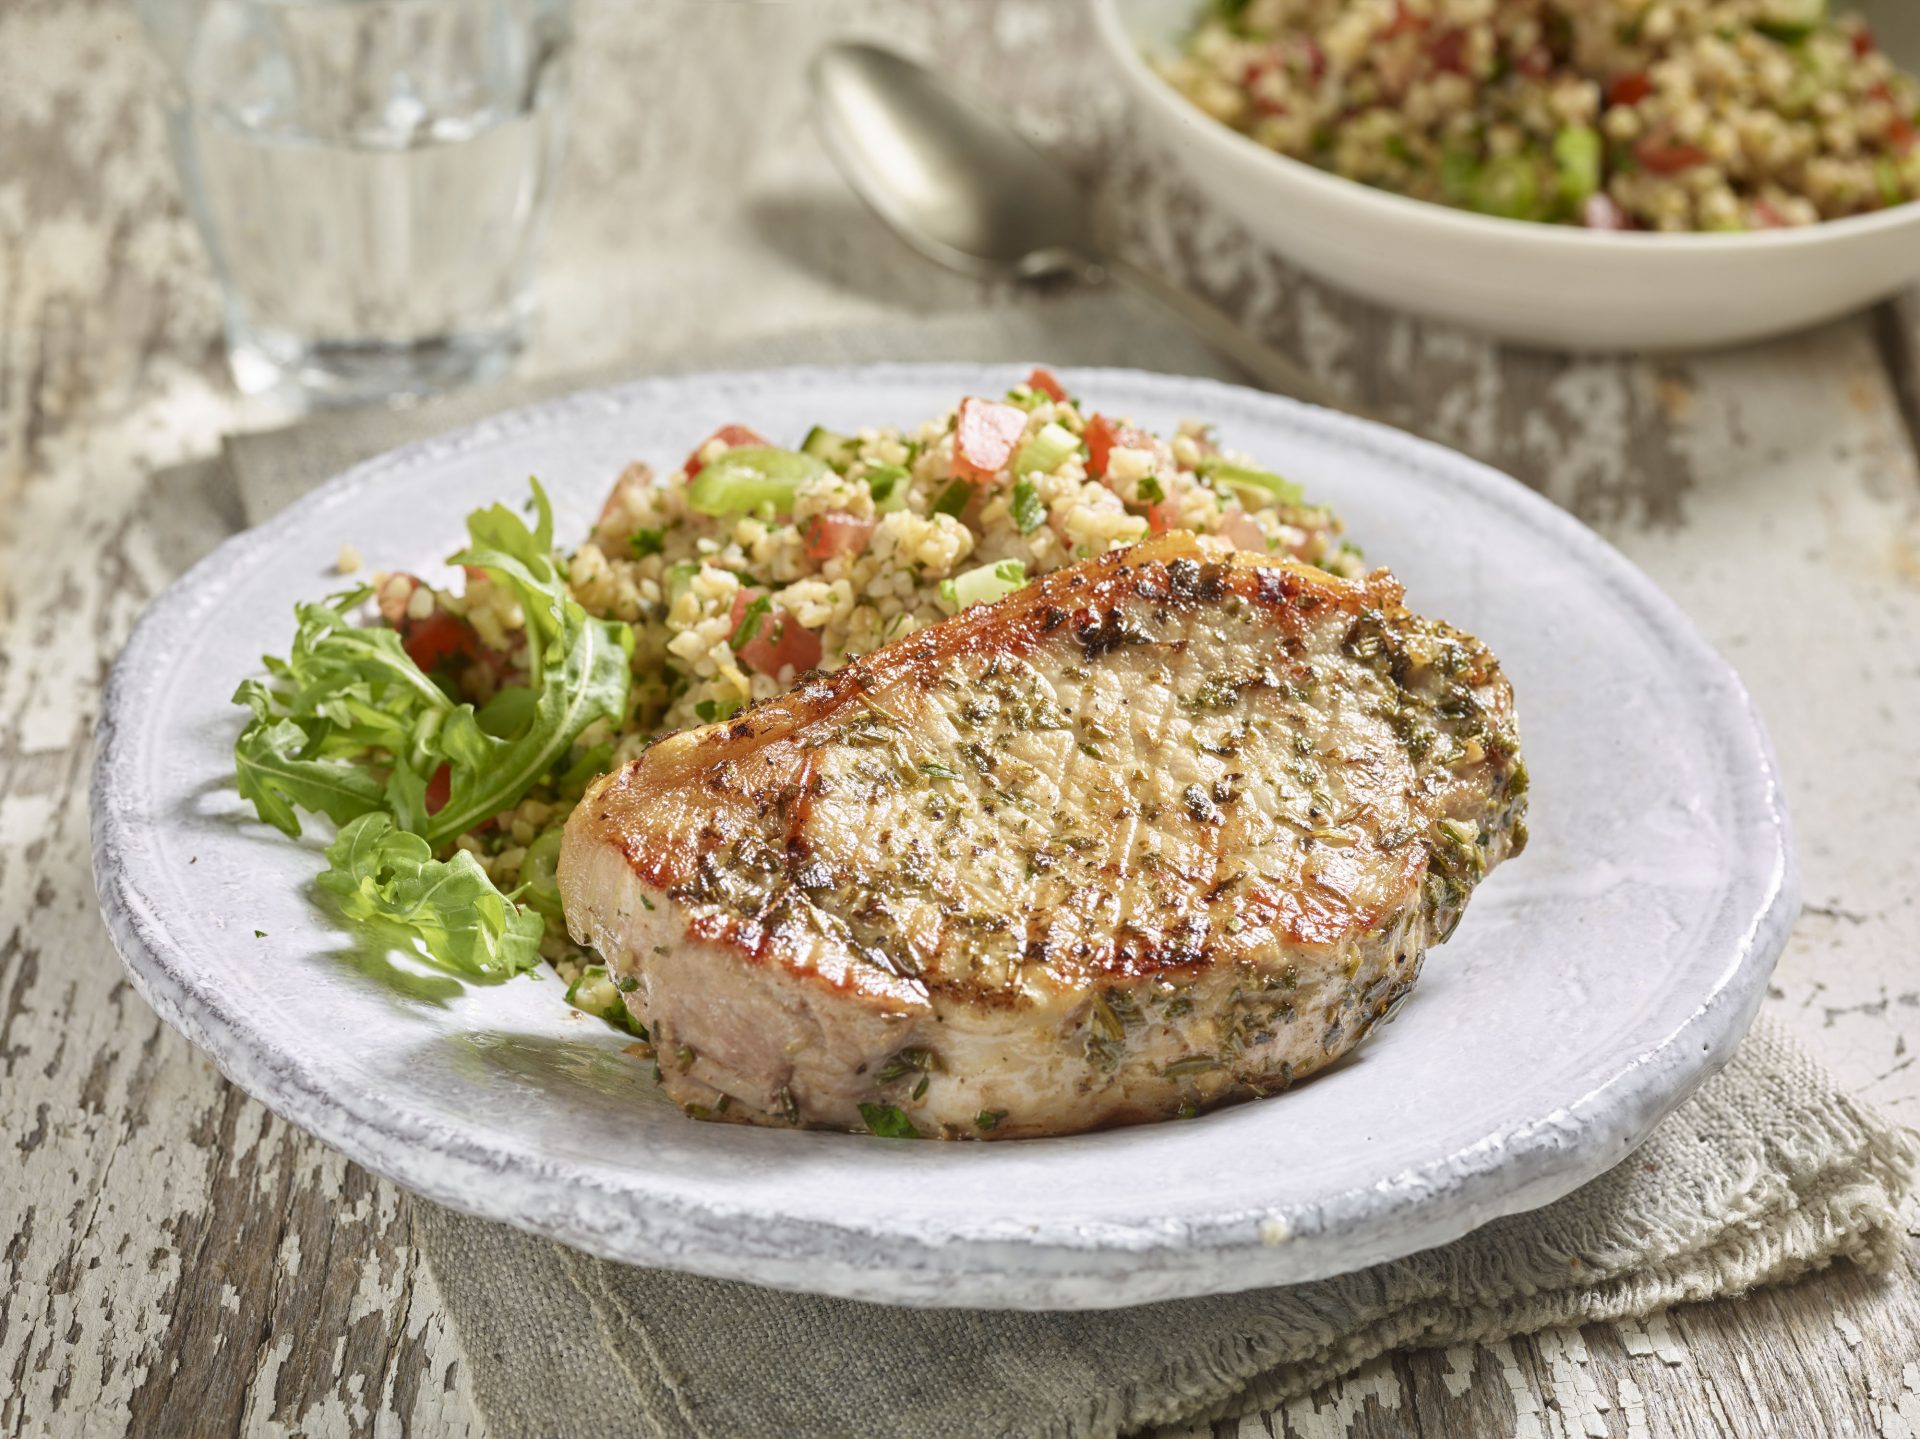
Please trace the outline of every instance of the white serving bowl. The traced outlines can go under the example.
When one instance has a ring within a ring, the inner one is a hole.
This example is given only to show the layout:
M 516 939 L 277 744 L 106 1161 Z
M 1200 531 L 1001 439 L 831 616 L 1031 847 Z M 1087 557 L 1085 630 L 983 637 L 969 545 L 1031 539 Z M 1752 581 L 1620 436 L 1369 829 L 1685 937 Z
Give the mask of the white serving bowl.
M 1202 113 L 1153 71 L 1142 53 L 1170 53 L 1200 12 L 1203 0 L 1092 0 L 1102 44 L 1110 52 L 1140 121 L 1178 163 L 1183 174 L 1280 254 L 1333 285 L 1376 302 L 1530 345 L 1577 351 L 1701 349 L 1737 343 L 1812 325 L 1870 305 L 1920 280 L 1920 203 L 1804 228 L 1733 234 L 1618 233 L 1493 218 L 1379 191 L 1275 153 Z M 1896 13 L 1875 19 L 1884 39 L 1914 17 Z M 1889 0 L 1880 10 L 1903 11 L 1913 0 Z

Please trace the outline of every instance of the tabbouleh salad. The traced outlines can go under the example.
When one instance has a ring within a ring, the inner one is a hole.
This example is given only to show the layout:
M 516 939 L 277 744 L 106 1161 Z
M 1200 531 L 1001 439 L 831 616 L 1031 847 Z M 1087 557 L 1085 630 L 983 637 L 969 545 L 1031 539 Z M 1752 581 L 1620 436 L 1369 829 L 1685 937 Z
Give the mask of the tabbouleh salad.
M 1309 503 L 1295 484 L 1219 447 L 1207 425 L 1189 422 L 1168 438 L 1086 408 L 1039 368 L 999 399 L 970 397 L 917 429 L 812 430 L 789 450 L 738 424 L 715 431 L 664 478 L 636 463 L 619 476 L 587 540 L 567 555 L 554 549 L 550 504 L 536 481 L 528 521 L 500 504 L 470 515 L 459 591 L 392 572 L 324 601 L 299 605 L 293 649 L 235 695 L 253 714 L 236 746 L 237 787 L 265 821 L 298 836 L 298 809 L 327 815 L 338 827 L 319 886 L 345 917 L 470 978 L 500 978 L 550 961 L 570 985 L 569 1000 L 621 1024 L 626 1014 L 598 965 L 567 936 L 554 877 L 564 823 L 586 785 L 667 732 L 729 718 L 742 707 L 785 691 L 802 671 L 826 670 L 977 603 L 993 602 L 1048 571 L 1178 528 L 1358 577 L 1362 561 L 1329 508 Z
M 1903 204 L 1920 196 L 1920 86 L 1882 54 L 1864 21 L 1829 17 L 1826 0 L 1216 0 L 1179 55 L 1162 67 L 1169 80 L 1202 110 L 1279 153 L 1378 188 L 1501 217 L 1613 230 L 1738 231 L 1804 225 Z

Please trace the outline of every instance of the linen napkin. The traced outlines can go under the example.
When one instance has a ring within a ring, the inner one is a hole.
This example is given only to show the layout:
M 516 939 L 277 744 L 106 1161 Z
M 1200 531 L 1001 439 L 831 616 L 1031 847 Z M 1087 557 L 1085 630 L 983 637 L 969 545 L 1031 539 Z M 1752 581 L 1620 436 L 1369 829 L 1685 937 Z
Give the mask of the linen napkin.
M 489 1222 L 417 1201 L 416 1229 L 473 1367 L 475 1396 L 495 1434 L 643 1434 L 685 1439 L 727 1435 L 1108 1436 L 1159 1424 L 1233 1417 L 1285 1401 L 1393 1349 L 1492 1341 L 1541 1328 L 1631 1316 L 1789 1280 L 1841 1257 L 1877 1270 L 1891 1264 L 1904 1238 L 1898 1214 L 1916 1163 L 1915 1140 L 1842 1092 L 1780 1028 L 1763 1019 L 1732 1061 L 1614 1171 L 1545 1209 L 1495 1221 L 1454 1244 L 1324 1282 L 1099 1313 L 1049 1314 L 895 1309 L 607 1263 Z M 327 414 L 277 432 L 230 437 L 223 456 L 248 518 L 255 523 L 342 467 L 392 446 L 549 393 L 640 373 L 713 367 L 924 358 L 1111 364 L 1235 378 L 1209 351 L 1122 300 L 1069 297 L 857 331 L 777 336 L 636 361 L 629 370 L 472 392 L 403 410 Z

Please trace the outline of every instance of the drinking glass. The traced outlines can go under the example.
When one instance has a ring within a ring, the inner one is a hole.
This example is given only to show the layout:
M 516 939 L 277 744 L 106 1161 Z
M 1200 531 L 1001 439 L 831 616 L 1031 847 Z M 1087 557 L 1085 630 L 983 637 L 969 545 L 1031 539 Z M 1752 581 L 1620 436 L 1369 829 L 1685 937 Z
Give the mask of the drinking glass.
M 168 75 L 170 135 L 188 202 L 222 285 L 230 362 L 238 386 L 248 393 L 291 390 L 312 403 L 331 404 L 424 393 L 501 375 L 525 341 L 532 315 L 533 258 L 557 173 L 567 110 L 572 0 L 140 0 L 141 15 Z

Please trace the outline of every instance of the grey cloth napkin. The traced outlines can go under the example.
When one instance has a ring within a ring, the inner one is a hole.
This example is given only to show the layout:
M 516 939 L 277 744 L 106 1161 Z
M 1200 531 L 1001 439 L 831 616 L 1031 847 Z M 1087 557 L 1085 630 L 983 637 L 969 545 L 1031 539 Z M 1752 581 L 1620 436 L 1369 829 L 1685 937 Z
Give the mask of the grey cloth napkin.
M 736 1435 L 1095 1436 L 1247 1413 L 1304 1392 L 1392 1349 L 1490 1341 L 1551 1326 L 1630 1316 L 1790 1279 L 1842 1257 L 1876 1269 L 1890 1265 L 1903 1239 L 1898 1213 L 1917 1159 L 1913 1139 L 1846 1095 L 1777 1027 L 1762 1021 L 1732 1062 L 1615 1170 L 1546 1209 L 1496 1221 L 1455 1244 L 1325 1282 L 1103 1313 L 1047 1314 L 894 1309 L 606 1263 L 488 1222 L 420 1202 L 416 1229 L 472 1364 L 475 1394 L 496 1436 L 645 1434 L 694 1439 Z M 770 337 L 638 362 L 624 374 L 714 367 L 931 358 L 1110 364 L 1234 377 L 1191 339 L 1118 300 L 1073 297 L 857 331 Z M 277 432 L 230 437 L 224 461 L 249 519 L 256 522 L 352 461 L 546 393 L 625 377 L 612 372 L 471 393 L 404 410 L 329 414 Z

